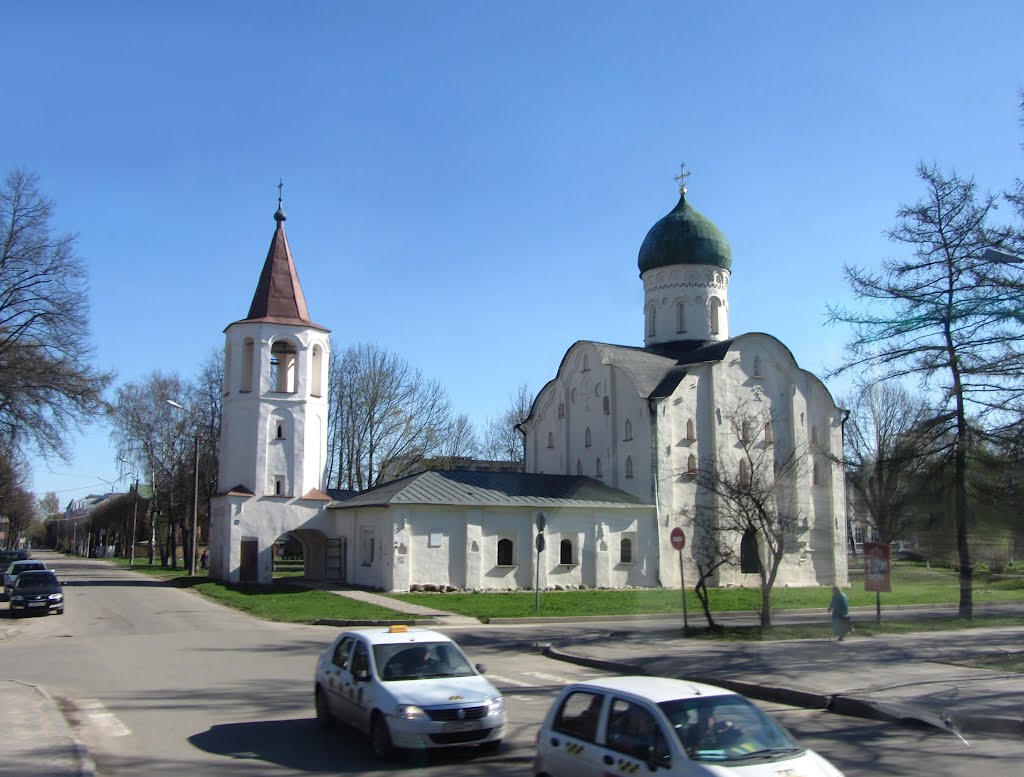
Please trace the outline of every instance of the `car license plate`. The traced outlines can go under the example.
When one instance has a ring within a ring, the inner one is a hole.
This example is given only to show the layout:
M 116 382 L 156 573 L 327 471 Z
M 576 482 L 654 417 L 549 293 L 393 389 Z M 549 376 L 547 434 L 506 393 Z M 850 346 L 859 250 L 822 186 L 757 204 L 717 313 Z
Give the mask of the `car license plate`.
M 445 723 L 442 729 L 446 732 L 457 732 L 475 730 L 481 727 L 480 721 L 472 720 L 474 721 L 460 721 Z
M 29 602 L 28 605 L 30 607 L 41 607 L 46 606 L 47 602 Z

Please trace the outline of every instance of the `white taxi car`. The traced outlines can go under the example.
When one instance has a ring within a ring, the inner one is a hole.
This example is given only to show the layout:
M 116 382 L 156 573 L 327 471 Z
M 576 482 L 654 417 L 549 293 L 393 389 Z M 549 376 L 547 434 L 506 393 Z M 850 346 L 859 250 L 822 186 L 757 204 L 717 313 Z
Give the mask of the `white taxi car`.
M 565 687 L 549 711 L 539 731 L 533 773 L 537 777 L 587 777 L 600 774 L 608 777 L 655 773 L 667 777 L 705 775 L 736 777 L 777 777 L 782 774 L 803 777 L 842 777 L 841 772 L 816 753 L 801 746 L 782 728 L 745 697 L 719 687 L 671 678 L 636 676 L 598 679 Z
M 436 748 L 476 745 L 497 749 L 506 732 L 506 714 L 502 694 L 483 676 L 484 666 L 473 666 L 455 642 L 440 632 L 397 625 L 349 630 L 340 634 L 318 659 L 315 673 L 314 698 L 317 719 L 325 728 L 338 721 L 368 734 L 373 751 L 379 758 L 391 757 L 399 749 Z

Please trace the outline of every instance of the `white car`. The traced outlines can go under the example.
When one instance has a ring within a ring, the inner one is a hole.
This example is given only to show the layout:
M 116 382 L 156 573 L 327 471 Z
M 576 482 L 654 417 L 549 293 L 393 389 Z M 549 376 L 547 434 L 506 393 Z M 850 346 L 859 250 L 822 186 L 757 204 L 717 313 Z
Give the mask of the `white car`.
M 437 748 L 477 745 L 497 749 L 506 732 L 506 713 L 502 694 L 483 676 L 484 666 L 474 666 L 454 641 L 439 632 L 396 625 L 349 630 L 340 634 L 318 659 L 315 674 L 314 697 L 317 719 L 325 729 L 337 721 L 368 734 L 373 751 L 378 757 L 388 758 L 400 749 Z
M 536 777 L 579 777 L 648 774 L 656 772 L 665 777 L 711 775 L 734 777 L 777 777 L 784 774 L 805 777 L 842 777 L 842 773 L 813 751 L 802 747 L 778 724 L 742 695 L 712 685 L 660 677 L 633 676 L 605 678 L 567 686 L 560 694 L 539 729 L 533 773 Z
M 15 582 L 18 575 L 22 572 L 32 570 L 43 570 L 47 569 L 43 561 L 27 559 L 23 560 L 14 561 L 4 574 L 3 585 L 4 583 L 4 597 L 8 599 Z

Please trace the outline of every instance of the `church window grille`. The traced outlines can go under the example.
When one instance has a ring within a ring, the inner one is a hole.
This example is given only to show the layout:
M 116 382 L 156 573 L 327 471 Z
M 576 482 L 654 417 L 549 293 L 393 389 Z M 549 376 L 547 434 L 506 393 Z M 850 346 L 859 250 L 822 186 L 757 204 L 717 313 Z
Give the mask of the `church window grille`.
M 743 534 L 740 545 L 740 568 L 742 573 L 749 574 L 754 574 L 759 573 L 761 568 L 758 547 L 756 531 L 751 528 Z
M 620 554 L 619 562 L 625 564 L 629 564 L 633 563 L 633 543 L 631 538 L 627 537 L 620 538 L 619 546 Z
M 627 456 L 625 464 L 625 479 L 632 479 L 634 475 L 633 472 L 633 462 L 631 457 Z
M 633 440 L 631 420 L 627 419 L 624 425 L 624 440 L 628 441 Z
M 716 335 L 720 334 L 720 309 L 721 303 L 719 299 L 715 297 L 711 297 L 709 305 L 710 321 L 710 330 L 711 334 Z
M 548 435 L 547 447 L 550 449 L 550 448 L 554 448 L 554 437 L 553 432 L 549 432 Z
M 255 346 L 253 338 L 246 338 L 243 344 L 243 356 L 241 388 L 240 392 L 251 392 L 253 384 L 254 364 L 254 352 Z
M 312 360 L 311 391 L 311 395 L 315 397 L 322 397 L 322 389 L 323 357 L 323 348 L 318 344 L 313 346 L 312 351 Z
M 676 333 L 683 333 L 686 331 L 685 322 L 685 303 L 682 301 L 678 301 L 676 308 Z
M 592 437 L 590 428 L 588 427 L 585 431 L 585 447 L 591 447 L 592 443 Z
M 647 336 L 652 337 L 656 334 L 656 309 L 653 304 L 648 307 L 647 316 Z
M 514 553 L 514 544 L 512 540 L 508 538 L 499 538 L 497 544 L 497 566 L 515 566 Z
M 753 377 L 762 377 L 762 365 L 760 356 L 755 356 L 753 363 Z
M 564 419 L 565 413 L 565 407 L 564 403 L 560 403 L 558 407 L 558 420 Z
M 565 565 L 572 565 L 576 563 L 574 559 L 574 549 L 573 542 L 569 539 L 562 539 L 559 546 L 560 564 Z

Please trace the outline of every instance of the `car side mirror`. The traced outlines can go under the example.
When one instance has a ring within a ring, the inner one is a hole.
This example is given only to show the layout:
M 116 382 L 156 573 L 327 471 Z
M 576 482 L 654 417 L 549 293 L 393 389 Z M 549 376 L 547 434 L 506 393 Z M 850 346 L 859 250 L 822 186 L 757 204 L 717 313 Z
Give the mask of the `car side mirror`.
M 486 674 L 486 666 L 483 664 L 479 663 L 475 665 L 476 670 L 481 674 Z

